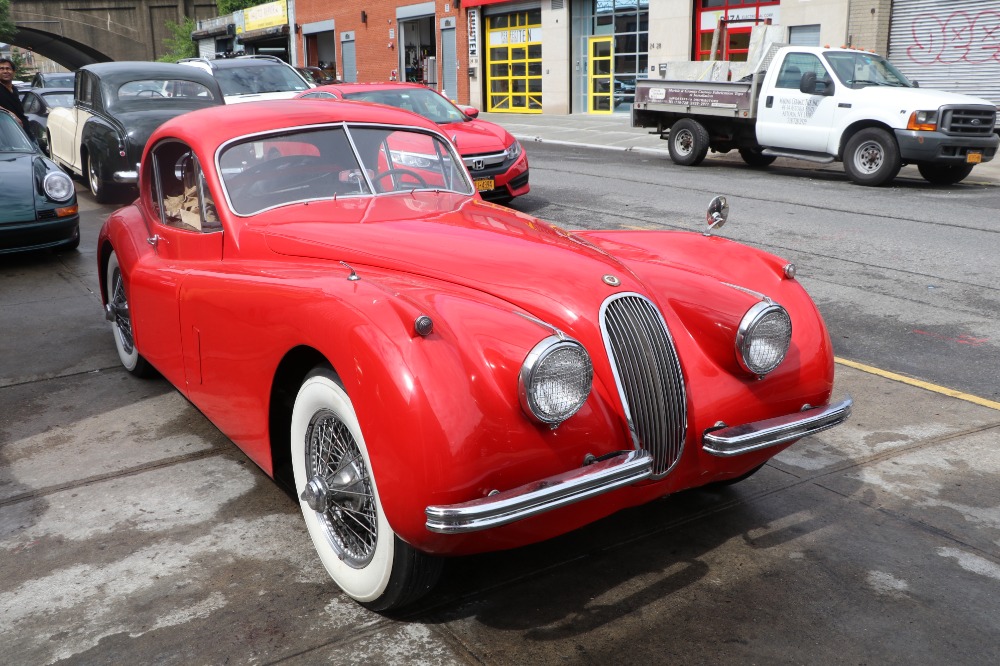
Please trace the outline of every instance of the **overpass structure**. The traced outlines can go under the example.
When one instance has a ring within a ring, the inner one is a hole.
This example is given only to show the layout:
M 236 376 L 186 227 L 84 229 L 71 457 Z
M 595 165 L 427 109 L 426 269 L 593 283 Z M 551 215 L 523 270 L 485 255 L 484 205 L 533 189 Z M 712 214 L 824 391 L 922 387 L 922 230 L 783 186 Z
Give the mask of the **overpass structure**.
M 133 60 L 155 60 L 167 53 L 166 39 L 172 37 L 166 22 L 180 23 L 185 17 L 201 20 L 217 16 L 215 0 L 18 0 L 11 3 L 11 21 L 19 28 L 9 43 L 49 58 L 72 71 L 83 65 L 95 62 Z

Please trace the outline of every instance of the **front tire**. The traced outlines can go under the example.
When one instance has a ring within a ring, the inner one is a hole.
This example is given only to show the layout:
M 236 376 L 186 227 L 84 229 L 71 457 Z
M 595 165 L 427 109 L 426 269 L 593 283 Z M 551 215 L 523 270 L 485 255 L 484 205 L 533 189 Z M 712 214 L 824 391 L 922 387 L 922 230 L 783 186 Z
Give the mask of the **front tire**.
M 431 589 L 441 574 L 441 561 L 417 551 L 397 537 L 385 517 L 369 455 L 352 402 L 334 373 L 327 368 L 316 368 L 304 381 L 296 397 L 291 420 L 291 453 L 296 493 L 310 537 L 327 572 L 343 591 L 367 608 L 376 611 L 394 610 L 416 601 Z
M 970 175 L 973 169 L 973 165 L 969 164 L 959 164 L 955 165 L 922 163 L 917 165 L 919 172 L 924 179 L 930 183 L 938 185 L 950 185 L 960 182 Z
M 739 148 L 739 154 L 747 165 L 760 168 L 768 166 L 776 160 L 776 156 L 768 155 L 764 155 L 761 148 Z
M 707 130 L 701 123 L 689 118 L 683 118 L 674 123 L 670 130 L 668 141 L 669 153 L 673 163 L 684 166 L 697 166 L 705 159 L 709 146 L 709 136 Z
M 133 328 L 126 286 L 116 253 L 112 252 L 108 261 L 105 280 L 106 296 L 110 317 L 113 324 L 113 334 L 120 361 L 127 371 L 138 377 L 147 377 L 155 375 L 155 369 L 139 354 L 135 345 Z
M 868 186 L 881 186 L 893 180 L 901 169 L 901 161 L 898 147 L 894 138 L 890 133 L 880 128 L 872 128 L 862 129 L 851 137 L 846 145 L 844 157 L 844 167 L 851 180 L 858 184 Z

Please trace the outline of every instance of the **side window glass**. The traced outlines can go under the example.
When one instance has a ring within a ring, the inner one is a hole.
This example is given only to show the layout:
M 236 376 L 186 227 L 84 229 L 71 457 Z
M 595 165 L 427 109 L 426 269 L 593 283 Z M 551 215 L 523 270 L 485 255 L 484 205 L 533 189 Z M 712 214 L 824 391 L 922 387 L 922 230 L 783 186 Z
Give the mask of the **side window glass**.
M 24 97 L 23 104 L 23 110 L 25 114 L 38 114 L 38 101 L 34 95 L 30 95 L 30 94 Z
M 80 103 L 88 105 L 92 105 L 92 76 L 88 73 L 82 73 L 78 78 L 78 85 L 77 98 Z
M 162 224 L 194 232 L 211 232 L 222 230 L 215 204 L 207 185 L 197 157 L 187 145 L 177 142 L 164 142 L 153 151 L 153 189 L 152 196 L 155 209 Z
M 816 74 L 817 84 L 817 93 L 824 92 L 828 81 L 830 81 L 827 71 L 818 57 L 812 54 L 792 53 L 787 55 L 781 66 L 775 86 L 778 88 L 799 89 L 803 73 L 812 72 Z

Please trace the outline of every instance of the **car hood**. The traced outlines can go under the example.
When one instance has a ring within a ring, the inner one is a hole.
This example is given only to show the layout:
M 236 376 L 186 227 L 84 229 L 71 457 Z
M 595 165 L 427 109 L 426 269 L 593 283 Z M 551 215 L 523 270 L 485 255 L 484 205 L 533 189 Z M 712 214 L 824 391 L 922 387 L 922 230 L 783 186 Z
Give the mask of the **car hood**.
M 441 131 L 455 142 L 461 155 L 470 155 L 501 152 L 515 140 L 504 128 L 490 122 L 477 120 L 439 124 Z
M 281 99 L 292 99 L 303 91 L 278 91 L 280 92 L 260 93 L 232 94 L 225 96 L 225 104 L 233 104 L 246 102 L 272 100 Z
M 33 170 L 34 155 L 30 153 L 0 153 L 0 201 L 4 202 L 0 209 L 0 224 L 10 222 L 21 222 L 35 219 L 35 182 Z
M 976 105 L 995 106 L 991 101 L 967 95 L 931 89 L 879 86 L 868 86 L 857 91 L 874 103 L 883 104 L 890 108 L 900 108 L 914 110 L 933 110 L 943 105 Z
M 449 282 L 492 295 L 569 331 L 581 324 L 581 318 L 592 318 L 603 300 L 612 293 L 608 285 L 619 280 L 618 291 L 634 291 L 652 296 L 655 290 L 629 266 L 580 235 L 570 233 L 504 207 L 461 196 L 417 193 L 338 203 L 335 211 L 322 205 L 303 206 L 310 218 L 276 220 L 265 228 L 266 243 L 274 253 L 347 263 L 365 280 L 367 267 Z M 718 280 L 698 268 L 651 256 L 642 259 L 656 263 L 657 285 L 674 282 L 699 283 L 702 295 L 708 289 L 720 289 Z M 684 232 L 663 232 L 670 235 L 701 236 Z M 346 224 L 330 223 L 330 219 L 342 220 Z

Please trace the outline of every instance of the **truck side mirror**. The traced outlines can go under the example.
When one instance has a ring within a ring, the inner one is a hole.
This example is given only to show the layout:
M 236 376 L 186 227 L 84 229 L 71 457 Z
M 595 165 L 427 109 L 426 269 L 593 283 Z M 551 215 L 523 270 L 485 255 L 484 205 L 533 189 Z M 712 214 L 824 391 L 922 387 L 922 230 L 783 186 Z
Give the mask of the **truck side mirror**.
M 802 76 L 800 82 L 800 92 L 807 94 L 816 94 L 817 80 L 815 72 L 805 72 Z
M 834 91 L 833 81 L 828 77 L 819 81 L 815 72 L 805 72 L 801 77 L 799 90 L 805 94 L 830 96 Z

